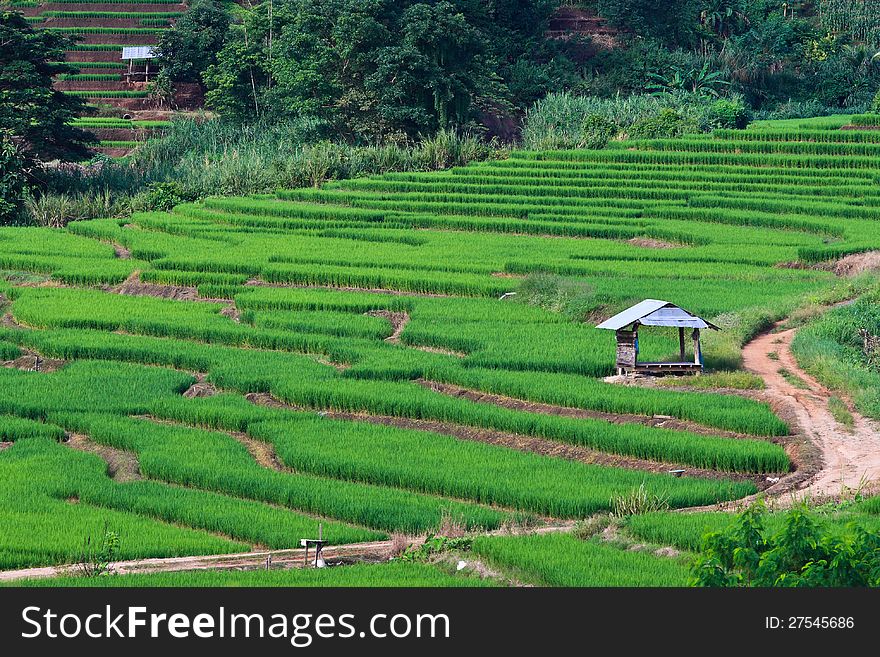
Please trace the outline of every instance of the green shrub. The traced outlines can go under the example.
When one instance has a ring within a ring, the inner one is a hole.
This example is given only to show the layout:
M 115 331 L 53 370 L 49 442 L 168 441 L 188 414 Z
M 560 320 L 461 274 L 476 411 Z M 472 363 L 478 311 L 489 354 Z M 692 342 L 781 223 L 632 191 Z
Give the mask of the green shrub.
M 710 110 L 711 121 L 713 126 L 720 128 L 743 129 L 747 127 L 751 117 L 751 113 L 749 109 L 742 101 L 738 101 L 726 99 L 719 99 L 712 104 Z
M 170 211 L 174 206 L 184 202 L 194 200 L 193 198 L 187 196 L 181 184 L 177 182 L 155 182 L 149 184 L 146 192 L 135 197 L 134 206 L 137 211 Z
M 657 116 L 644 118 L 634 123 L 628 130 L 628 136 L 632 139 L 666 139 L 679 137 L 687 132 L 696 131 L 696 126 L 693 121 L 685 118 L 672 108 L 663 108 Z
M 616 123 L 598 114 L 591 114 L 585 118 L 582 127 L 582 138 L 579 147 L 593 149 L 597 149 L 604 148 L 611 139 L 618 133 L 619 129 Z
M 762 505 L 753 505 L 740 514 L 732 527 L 704 535 L 701 553 L 693 564 L 692 585 L 710 587 L 875 587 L 880 585 L 880 536 L 855 524 L 849 525 L 843 533 L 836 531 L 804 508 L 795 508 L 785 514 L 782 531 L 770 534 L 765 527 L 766 508 Z

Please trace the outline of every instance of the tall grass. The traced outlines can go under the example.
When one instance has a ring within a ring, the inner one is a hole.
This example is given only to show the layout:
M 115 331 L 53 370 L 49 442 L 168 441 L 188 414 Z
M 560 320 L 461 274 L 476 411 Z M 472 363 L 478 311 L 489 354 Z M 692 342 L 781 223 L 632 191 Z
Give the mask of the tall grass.
M 271 192 L 280 187 L 315 187 L 326 181 L 394 171 L 429 171 L 467 164 L 473 161 L 504 156 L 496 145 L 484 143 L 476 137 L 443 131 L 414 145 L 348 145 L 323 141 L 326 129 L 319 121 L 311 120 L 241 126 L 214 120 L 177 119 L 165 127 L 161 138 L 149 140 L 124 162 L 103 162 L 96 166 L 47 169 L 42 176 L 51 204 L 56 194 L 95 196 L 109 190 L 131 209 L 151 209 L 149 196 L 140 193 L 152 183 L 173 182 L 180 200 L 192 200 L 212 195 L 241 195 Z M 146 92 L 122 91 L 77 91 L 70 94 L 89 97 L 145 97 Z M 107 216 L 89 212 L 88 204 L 83 203 L 69 220 Z

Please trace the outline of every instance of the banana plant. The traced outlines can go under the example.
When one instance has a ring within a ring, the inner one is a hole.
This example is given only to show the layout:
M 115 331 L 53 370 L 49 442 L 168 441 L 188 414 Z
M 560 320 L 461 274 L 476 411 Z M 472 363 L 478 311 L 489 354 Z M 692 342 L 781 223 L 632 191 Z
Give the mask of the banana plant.
M 653 93 L 669 93 L 677 91 L 685 91 L 700 95 L 718 97 L 726 86 L 731 84 L 725 79 L 720 71 L 711 70 L 709 62 L 705 62 L 700 69 L 692 68 L 688 70 L 676 67 L 669 76 L 649 72 L 650 83 L 645 88 Z

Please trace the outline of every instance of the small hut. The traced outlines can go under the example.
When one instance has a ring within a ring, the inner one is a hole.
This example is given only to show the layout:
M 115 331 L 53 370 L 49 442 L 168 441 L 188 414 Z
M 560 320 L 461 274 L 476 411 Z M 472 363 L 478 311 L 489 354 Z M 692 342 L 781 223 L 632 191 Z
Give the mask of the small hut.
M 130 83 L 135 82 L 136 77 L 142 75 L 144 83 L 148 81 L 151 75 L 150 64 L 150 60 L 155 59 L 158 55 L 154 46 L 125 46 L 122 50 L 121 60 L 128 61 L 128 71 L 124 73 L 125 81 Z M 135 71 L 135 65 L 140 66 L 143 62 L 144 69 L 141 71 Z M 157 73 L 158 69 L 154 67 L 153 74 Z
M 619 375 L 640 374 L 661 375 L 670 373 L 699 374 L 703 369 L 703 362 L 700 338 L 700 331 L 704 329 L 720 330 L 719 327 L 669 302 L 661 300 L 647 299 L 599 324 L 597 328 L 615 331 L 617 343 L 616 366 Z M 639 362 L 638 330 L 640 326 L 652 326 L 678 328 L 679 338 L 679 360 L 675 362 Z M 686 361 L 685 329 L 690 329 L 694 353 L 693 361 Z

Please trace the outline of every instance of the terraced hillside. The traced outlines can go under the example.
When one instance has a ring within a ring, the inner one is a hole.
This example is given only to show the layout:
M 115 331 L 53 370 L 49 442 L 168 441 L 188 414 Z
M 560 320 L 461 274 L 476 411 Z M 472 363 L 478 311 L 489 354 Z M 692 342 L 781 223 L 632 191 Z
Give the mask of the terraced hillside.
M 289 548 L 321 523 L 332 544 L 375 540 L 395 532 L 424 533 L 443 525 L 487 531 L 509 522 L 563 523 L 599 512 L 643 485 L 675 508 L 698 506 L 803 484 L 805 439 L 760 400 L 741 395 L 623 386 L 602 381 L 613 369 L 613 337 L 593 328 L 594 321 L 645 297 L 667 299 L 711 319 L 725 329 L 704 347 L 709 368 L 736 367 L 741 341 L 810 298 L 829 298 L 840 281 L 832 271 L 810 265 L 880 247 L 878 178 L 880 132 L 781 128 L 682 139 L 622 142 L 602 151 L 514 152 L 509 158 L 436 173 L 391 174 L 250 198 L 215 198 L 133 218 L 73 223 L 65 230 L 0 228 L 0 289 L 6 304 L 0 339 L 0 439 L 0 498 L 0 569 L 70 562 L 87 534 L 98 532 L 106 519 L 123 537 L 120 558 L 238 552 L 256 547 Z M 526 302 L 522 283 L 547 286 L 547 273 L 568 277 L 580 296 L 574 316 Z M 645 359 L 676 354 L 677 339 L 658 330 L 642 338 Z M 660 568 L 656 583 L 681 582 L 680 570 Z M 500 544 L 484 548 L 503 560 L 509 549 Z M 566 580 L 596 583 L 593 575 Z
M 133 69 L 134 75 L 128 76 L 128 62 L 121 61 L 122 47 L 130 45 L 155 45 L 158 41 L 158 35 L 186 11 L 186 4 L 175 0 L 146 0 L 134 3 L 115 0 L 93 3 L 70 0 L 59 0 L 52 2 L 38 2 L 34 0 L 12 0 L 11 6 L 22 13 L 34 27 L 60 32 L 75 37 L 78 41 L 65 53 L 67 61 L 79 66 L 80 72 L 61 76 L 55 83 L 55 88 L 86 98 L 89 102 L 120 107 L 136 117 L 139 112 L 151 109 L 147 102 L 147 83 L 144 77 L 144 67 L 141 62 Z M 101 141 L 99 151 L 112 156 L 124 155 L 146 136 L 144 127 L 95 126 L 93 130 Z M 156 120 L 155 112 L 146 118 Z

